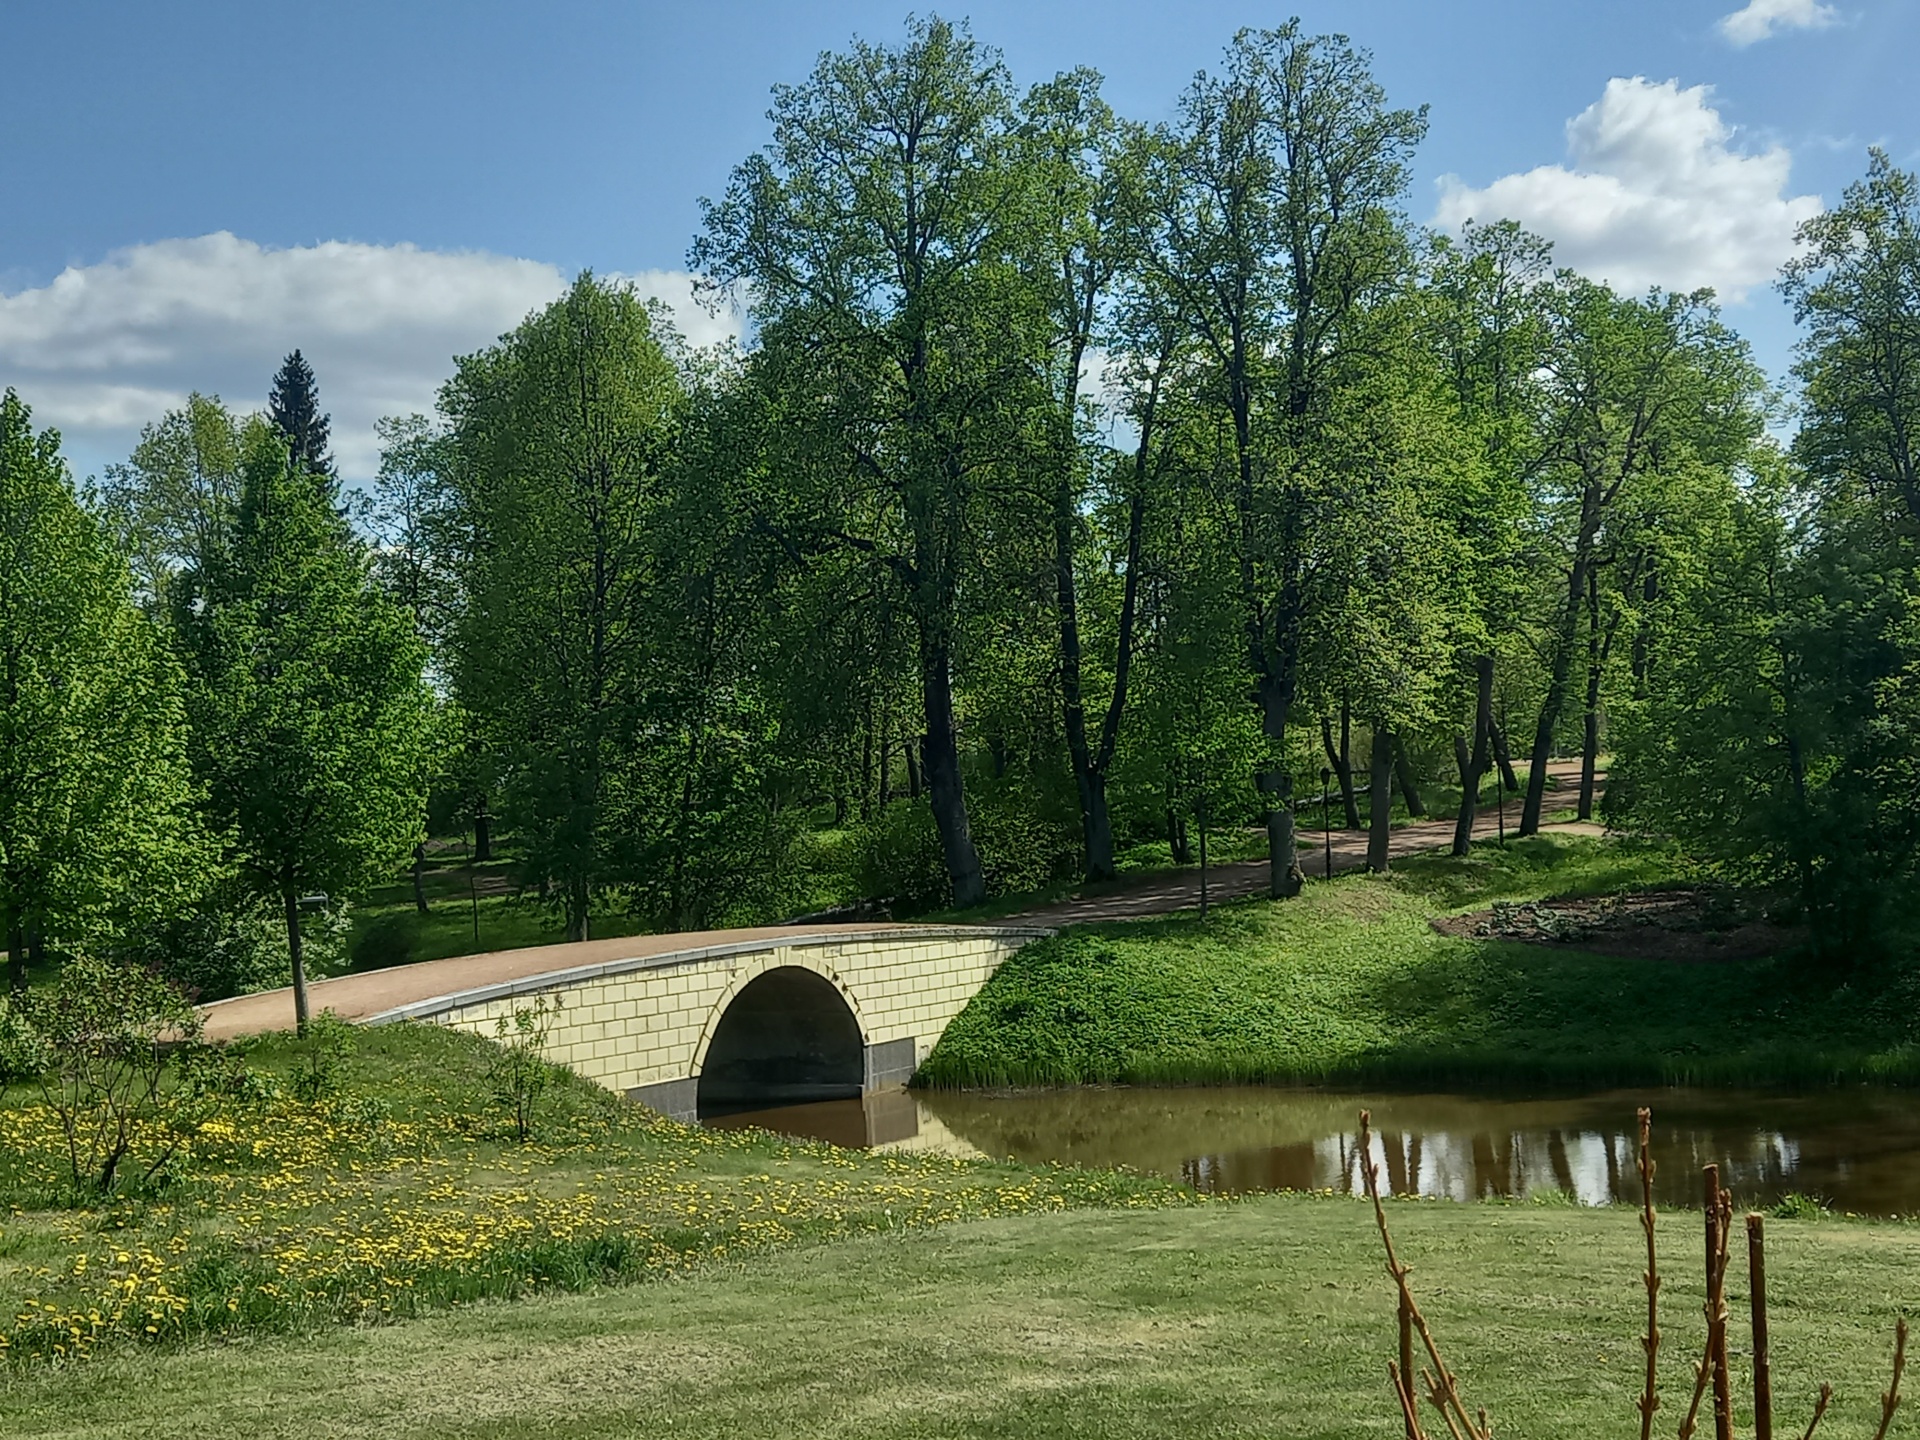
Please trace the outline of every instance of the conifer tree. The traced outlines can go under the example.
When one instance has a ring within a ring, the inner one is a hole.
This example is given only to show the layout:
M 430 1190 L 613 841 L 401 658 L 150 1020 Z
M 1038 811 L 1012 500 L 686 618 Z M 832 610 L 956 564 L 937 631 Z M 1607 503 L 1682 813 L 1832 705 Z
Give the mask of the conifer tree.
M 308 472 L 332 480 L 335 476 L 334 460 L 330 452 L 330 417 L 320 410 L 317 383 L 313 369 L 298 349 L 288 355 L 274 379 L 269 397 L 268 418 L 285 440 L 293 462 Z

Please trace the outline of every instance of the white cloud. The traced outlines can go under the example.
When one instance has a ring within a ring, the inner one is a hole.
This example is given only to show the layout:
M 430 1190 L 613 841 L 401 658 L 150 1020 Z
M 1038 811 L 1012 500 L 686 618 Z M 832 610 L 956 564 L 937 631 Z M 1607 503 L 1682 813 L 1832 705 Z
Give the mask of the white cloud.
M 1794 251 L 1795 229 L 1822 209 L 1817 195 L 1788 196 L 1791 153 L 1778 146 L 1751 155 L 1731 148 L 1733 132 L 1709 103 L 1709 88 L 1635 78 L 1612 78 L 1599 101 L 1567 123 L 1568 162 L 1501 177 L 1482 189 L 1469 187 L 1455 175 L 1442 178 L 1435 223 L 1453 229 L 1469 219 L 1511 219 L 1555 242 L 1555 261 L 1632 292 L 1655 284 L 1682 291 L 1712 285 L 1728 302 L 1739 303 L 1751 287 L 1767 283 Z
M 1837 9 L 1818 0 L 1750 0 L 1743 8 L 1722 17 L 1717 26 L 1723 38 L 1735 46 L 1743 48 L 1769 38 L 1778 31 L 1825 28 L 1839 19 Z
M 568 278 L 552 264 L 482 252 L 447 252 L 340 242 L 273 250 L 224 232 L 128 247 L 93 265 L 70 267 L 45 286 L 0 294 L 0 386 L 14 385 L 34 408 L 37 422 L 61 427 L 83 469 L 129 451 L 140 427 L 197 390 L 219 394 L 238 409 L 262 407 L 271 377 L 286 353 L 298 347 L 315 367 L 343 479 L 365 481 L 378 464 L 373 424 L 381 415 L 431 410 L 438 385 L 450 374 L 452 356 L 480 348 L 563 291 Z M 690 342 L 704 345 L 739 334 L 737 322 L 708 316 L 693 302 L 689 274 L 647 270 L 628 277 L 642 293 L 666 301 Z

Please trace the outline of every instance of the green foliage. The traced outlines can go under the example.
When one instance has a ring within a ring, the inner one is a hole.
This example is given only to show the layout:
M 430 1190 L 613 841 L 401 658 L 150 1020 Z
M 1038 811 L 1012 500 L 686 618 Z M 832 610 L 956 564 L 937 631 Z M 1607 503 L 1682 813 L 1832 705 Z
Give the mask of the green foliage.
M 290 1076 L 289 1091 L 296 1100 L 306 1104 L 316 1104 L 336 1098 L 341 1092 L 348 1063 L 357 1045 L 357 1030 L 329 1009 L 313 1017 L 301 1042 L 302 1053 Z
M 122 962 L 159 970 L 200 1004 L 286 985 L 292 967 L 283 907 L 235 883 L 217 886 L 190 909 L 141 928 L 112 953 Z M 346 942 L 350 927 L 346 901 L 338 899 L 318 911 L 305 913 L 302 922 L 303 967 L 314 976 L 337 974 L 346 968 Z
M 81 507 L 70 485 L 55 432 L 35 433 L 27 407 L 9 389 L 0 399 L 0 941 L 11 953 L 14 985 L 26 983 L 28 960 L 107 944 L 191 901 L 210 855 L 194 816 L 179 672 L 157 630 L 133 603 L 129 575 L 99 522 Z
M 564 1008 L 559 995 L 540 994 L 530 1005 L 519 1006 L 497 1018 L 494 1035 L 497 1052 L 489 1064 L 487 1080 L 495 1102 L 508 1112 L 517 1140 L 524 1144 L 531 1136 L 540 1099 L 556 1078 L 556 1068 L 544 1057 L 545 1044 L 550 1028 Z
M 1622 731 L 1628 822 L 1674 833 L 1732 877 L 1790 888 L 1815 920 L 1822 949 L 1843 966 L 1894 953 L 1920 870 L 1920 832 L 1911 798 L 1920 779 L 1920 713 L 1912 677 L 1920 671 L 1920 629 L 1914 622 L 1920 578 L 1912 543 L 1920 505 L 1911 435 L 1920 415 L 1920 343 L 1912 324 L 1920 272 L 1920 186 L 1875 151 L 1867 177 L 1803 230 L 1804 253 L 1787 268 L 1783 286 L 1805 328 L 1798 373 L 1806 399 L 1792 457 L 1761 463 L 1739 495 L 1702 509 L 1690 567 L 1670 566 L 1671 587 L 1649 617 L 1658 666 Z
M 278 899 L 286 922 L 296 985 L 303 983 L 295 905 L 308 892 L 350 896 L 408 853 L 418 836 L 424 804 L 431 700 L 421 678 L 424 652 L 409 615 L 369 581 L 364 555 L 310 474 L 290 468 L 283 446 L 263 435 L 247 450 L 242 498 L 232 528 L 201 569 L 184 576 L 176 591 L 175 625 L 189 671 L 194 764 L 242 881 L 260 897 Z
M 53 984 L 14 998 L 13 1007 L 26 1052 L 14 1063 L 35 1075 L 42 1098 L 57 1117 L 73 1187 L 103 1195 L 114 1190 L 131 1156 L 139 1167 L 137 1183 L 152 1182 L 212 1111 L 204 1086 L 194 1081 L 201 1062 L 199 1017 L 178 989 L 151 972 L 86 957 L 69 960 Z

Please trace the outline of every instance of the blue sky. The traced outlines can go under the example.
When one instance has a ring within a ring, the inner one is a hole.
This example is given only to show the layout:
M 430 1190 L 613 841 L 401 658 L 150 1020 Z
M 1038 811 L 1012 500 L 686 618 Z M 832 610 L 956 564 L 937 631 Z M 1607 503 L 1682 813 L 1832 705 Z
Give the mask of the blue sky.
M 279 355 L 299 345 L 316 364 L 348 478 L 370 473 L 377 414 L 427 407 L 452 354 L 482 345 L 583 267 L 626 274 L 680 308 L 697 339 L 726 332 L 685 304 L 684 260 L 702 196 L 718 192 L 731 165 L 765 140 L 769 86 L 804 77 L 820 49 L 899 35 L 905 7 L 879 4 L 331 3 L 316 5 L 0 0 L 7 83 L 0 87 L 0 385 L 17 385 L 44 422 L 61 425 L 82 474 L 124 454 L 141 425 L 196 387 L 257 407 Z M 1079 63 L 1100 69 L 1121 112 L 1157 120 L 1239 26 L 1275 24 L 1296 10 L 1312 31 L 1342 30 L 1368 49 L 1394 102 L 1432 106 L 1408 210 L 1422 223 L 1509 212 L 1557 239 L 1562 260 L 1620 283 L 1715 284 L 1770 371 L 1785 376 L 1793 332 L 1766 278 L 1791 247 L 1791 228 L 1863 171 L 1869 143 L 1912 167 L 1920 147 L 1903 71 L 1920 41 L 1920 8 L 1901 0 L 1669 0 L 1665 3 L 1228 3 L 1063 5 L 1031 1 L 947 7 L 1000 49 L 1023 85 Z

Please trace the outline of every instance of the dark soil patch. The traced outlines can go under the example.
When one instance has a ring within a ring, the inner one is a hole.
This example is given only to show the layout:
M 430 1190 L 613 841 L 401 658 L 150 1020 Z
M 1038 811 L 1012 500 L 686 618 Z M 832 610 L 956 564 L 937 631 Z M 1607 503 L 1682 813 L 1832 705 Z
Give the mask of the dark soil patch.
M 1761 899 L 1718 888 L 1682 887 L 1604 896 L 1568 896 L 1527 903 L 1497 902 L 1491 909 L 1434 920 L 1434 929 L 1455 938 L 1498 939 L 1570 948 L 1608 956 L 1688 963 L 1705 963 L 1759 959 L 1785 950 L 1805 940 L 1804 927 L 1779 924 L 1766 917 Z

